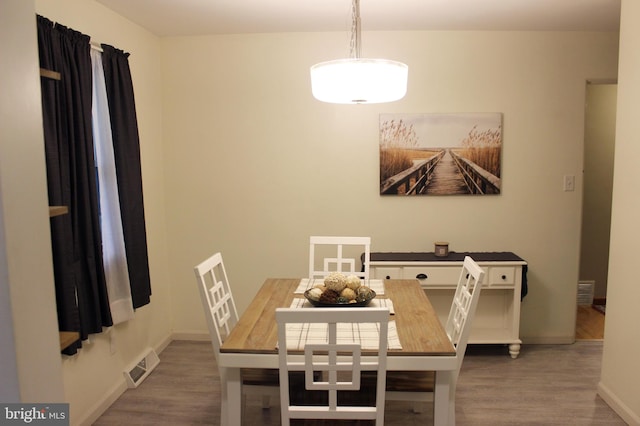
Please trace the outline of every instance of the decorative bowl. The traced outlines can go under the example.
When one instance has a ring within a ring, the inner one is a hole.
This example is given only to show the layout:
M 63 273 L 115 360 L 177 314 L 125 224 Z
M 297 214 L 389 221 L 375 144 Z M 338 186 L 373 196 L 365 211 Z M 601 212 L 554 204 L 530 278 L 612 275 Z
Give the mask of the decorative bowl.
M 327 303 L 316 300 L 310 298 L 308 294 L 310 290 L 306 290 L 304 294 L 305 298 L 315 307 L 363 307 L 367 306 L 376 295 L 375 291 L 370 290 L 370 296 L 364 300 L 351 303 Z

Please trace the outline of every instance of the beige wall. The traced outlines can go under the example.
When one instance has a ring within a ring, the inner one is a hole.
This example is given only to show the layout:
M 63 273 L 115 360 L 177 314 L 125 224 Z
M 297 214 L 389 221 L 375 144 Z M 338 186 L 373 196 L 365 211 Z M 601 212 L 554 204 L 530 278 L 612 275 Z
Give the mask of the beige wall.
M 239 307 L 242 311 L 266 276 L 302 276 L 306 269 L 309 234 L 371 235 L 374 250 L 431 250 L 435 240 L 449 240 L 451 250 L 514 251 L 529 262 L 530 295 L 523 301 L 521 334 L 527 342 L 571 342 L 574 334 L 576 285 L 578 276 L 585 85 L 587 79 L 609 79 L 617 77 L 617 34 L 579 33 L 429 32 L 364 33 L 364 54 L 401 60 L 410 65 L 409 95 L 402 101 L 380 105 L 340 106 L 318 103 L 310 95 L 308 73 L 310 64 L 344 55 L 347 41 L 342 33 L 264 34 L 160 39 L 90 0 L 35 0 L 36 12 L 132 53 L 130 58 L 140 127 L 146 212 L 153 293 L 151 304 L 137 311 L 135 320 L 93 338 L 76 357 L 63 359 L 64 386 L 74 422 L 87 421 L 123 388 L 121 372 L 146 346 L 161 346 L 172 332 L 183 336 L 207 334 L 191 268 L 216 250 L 223 253 Z M 496 197 L 422 197 L 408 199 L 378 196 L 378 117 L 380 113 L 477 112 L 487 111 L 504 113 L 503 193 Z M 576 192 L 562 192 L 562 175 L 577 175 Z
M 613 168 L 615 145 L 617 84 L 588 84 L 587 89 L 584 158 L 584 176 L 580 262 L 579 280 L 595 281 L 594 298 L 606 298 L 611 216 L 611 206 L 613 179 Z
M 618 83 L 616 140 L 611 241 L 604 348 L 601 381 L 599 385 L 599 394 L 622 415 L 629 425 L 640 425 L 640 393 L 637 388 L 640 381 L 640 368 L 638 364 L 640 353 L 640 342 L 638 328 L 640 321 L 640 311 L 638 304 L 640 293 L 636 268 L 638 240 L 640 236 L 638 221 L 640 214 L 640 198 L 637 191 L 638 173 L 636 161 L 640 153 L 638 139 L 640 124 L 637 113 L 640 100 L 640 58 L 637 53 L 640 36 L 640 3 L 634 0 L 623 0 L 620 39 L 620 63 Z
M 160 347 L 167 342 L 171 334 L 172 308 L 169 298 L 168 270 L 170 266 L 166 254 L 166 236 L 162 132 L 160 40 L 145 30 L 91 0 L 35 0 L 36 12 L 50 19 L 89 35 L 97 42 L 109 44 L 131 53 L 129 60 L 134 84 L 141 148 L 144 198 L 152 288 L 151 304 L 136 310 L 134 320 L 114 327 L 106 333 L 94 335 L 85 343 L 77 356 L 63 358 L 63 368 L 66 397 L 71 405 L 72 424 L 92 420 L 91 416 L 106 406 L 125 389 L 123 372 L 148 347 Z
M 374 250 L 432 250 L 434 241 L 448 240 L 452 251 L 514 251 L 529 262 L 530 293 L 522 304 L 521 335 L 526 342 L 573 342 L 575 323 L 575 298 L 578 278 L 585 90 L 586 79 L 616 78 L 618 34 L 571 33 L 438 32 L 364 33 L 365 56 L 382 56 L 406 62 L 410 67 L 408 96 L 397 103 L 372 105 L 333 105 L 316 102 L 309 91 L 309 65 L 343 54 L 343 35 L 311 33 L 196 37 L 163 40 L 163 71 L 164 135 L 167 143 L 166 182 L 173 300 L 176 311 L 176 332 L 206 331 L 192 276 L 192 267 L 214 251 L 223 252 L 240 310 L 244 309 L 266 276 L 292 277 L 305 275 L 309 234 L 371 235 Z M 378 195 L 378 118 L 380 113 L 485 112 L 504 113 L 503 184 L 501 196 L 398 198 Z M 564 174 L 576 175 L 576 192 L 564 192 L 562 182 Z

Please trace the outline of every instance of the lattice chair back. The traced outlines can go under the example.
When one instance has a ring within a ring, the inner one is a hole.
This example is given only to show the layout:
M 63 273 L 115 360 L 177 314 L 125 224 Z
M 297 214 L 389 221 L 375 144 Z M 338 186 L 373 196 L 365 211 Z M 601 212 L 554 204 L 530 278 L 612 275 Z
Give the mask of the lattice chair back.
M 220 348 L 238 320 L 238 315 L 232 294 L 221 254 L 217 253 L 212 256 L 194 268 L 198 284 L 199 291 L 205 314 L 216 358 L 217 359 Z
M 216 361 L 219 359 L 220 348 L 238 321 L 238 315 L 221 254 L 217 253 L 198 265 L 194 269 L 197 280 L 199 292 L 204 310 Z M 262 408 L 270 408 L 270 399 L 278 400 L 279 396 L 279 372 L 275 369 L 256 369 L 241 369 L 242 395 L 242 404 L 244 408 L 247 395 L 256 395 L 262 397 Z M 226 384 L 226 373 L 219 369 L 221 385 L 224 395 Z M 221 424 L 226 424 L 227 413 L 225 403 L 221 407 Z
M 384 421 L 385 392 L 389 312 L 388 308 L 317 308 L 277 308 L 276 313 L 278 328 L 278 341 L 280 376 L 281 425 L 288 426 L 291 419 L 362 420 L 375 420 L 375 425 L 382 426 Z M 376 371 L 375 406 L 365 406 L 339 402 L 339 396 L 370 394 L 361 390 L 361 371 Z M 376 323 L 378 331 L 375 336 L 369 336 L 371 342 L 375 339 L 375 350 L 369 353 L 363 353 L 362 341 L 353 339 L 357 325 Z M 296 399 L 303 399 L 292 405 L 289 381 L 291 377 L 290 372 L 304 372 L 304 387 L 295 391 Z M 314 400 L 311 405 L 303 397 L 315 391 L 321 393 L 326 399 Z
M 485 272 L 471 257 L 465 256 L 457 287 L 452 303 L 445 329 L 448 336 L 455 348 L 459 364 L 461 366 L 471 329 L 472 318 L 474 317 L 481 290 Z
M 309 279 L 324 278 L 332 272 L 340 272 L 346 275 L 355 275 L 366 281 L 369 279 L 369 271 L 371 244 L 371 237 L 363 237 L 324 236 L 310 236 L 309 263 Z M 362 267 L 360 267 L 361 258 L 362 256 Z
M 448 371 L 441 371 L 440 374 L 451 374 L 452 379 L 449 391 L 448 411 L 451 424 L 455 424 L 455 396 L 458 377 L 463 360 L 485 273 L 473 259 L 467 256 L 464 260 L 458 283 L 445 328 L 447 334 L 456 350 L 455 361 L 455 369 Z M 406 401 L 414 402 L 414 412 L 423 412 L 422 404 L 434 401 L 434 382 L 436 377 L 433 371 L 389 371 L 387 377 L 387 400 Z M 434 356 L 434 361 L 440 357 Z

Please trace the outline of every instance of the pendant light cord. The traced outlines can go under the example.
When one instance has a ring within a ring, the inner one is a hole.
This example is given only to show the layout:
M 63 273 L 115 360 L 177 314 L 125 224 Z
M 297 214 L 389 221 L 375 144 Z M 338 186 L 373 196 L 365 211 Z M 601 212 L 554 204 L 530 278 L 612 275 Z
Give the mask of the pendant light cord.
M 359 0 L 352 0 L 352 26 L 351 30 L 350 51 L 350 58 L 355 59 L 359 59 L 361 54 L 361 30 L 360 13 Z

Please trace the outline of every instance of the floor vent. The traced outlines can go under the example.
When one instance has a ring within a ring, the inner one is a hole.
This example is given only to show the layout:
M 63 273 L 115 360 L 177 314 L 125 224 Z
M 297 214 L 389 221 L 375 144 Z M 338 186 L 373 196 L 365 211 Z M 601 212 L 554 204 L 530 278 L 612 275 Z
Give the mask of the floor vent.
M 141 357 L 139 361 L 123 372 L 127 383 L 128 388 L 136 388 L 150 373 L 159 363 L 159 359 L 154 349 L 148 348 Z
M 579 281 L 578 285 L 577 302 L 578 305 L 593 305 L 594 293 L 595 281 Z

